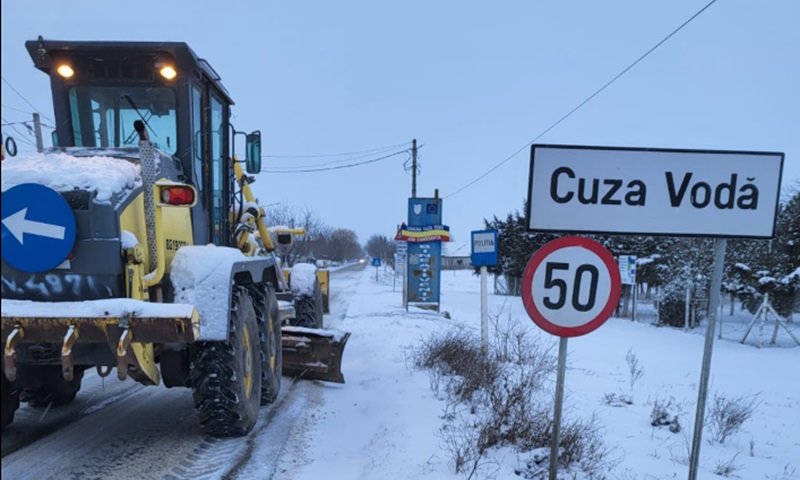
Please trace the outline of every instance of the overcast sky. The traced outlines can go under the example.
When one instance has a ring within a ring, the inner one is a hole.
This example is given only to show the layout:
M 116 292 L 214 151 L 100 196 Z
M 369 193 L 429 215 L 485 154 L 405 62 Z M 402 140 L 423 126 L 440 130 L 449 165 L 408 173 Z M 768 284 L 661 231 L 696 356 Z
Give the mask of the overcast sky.
M 22 44 L 41 35 L 48 39 L 184 41 L 215 67 L 236 102 L 233 121 L 238 130 L 262 130 L 265 155 L 314 155 L 365 150 L 417 140 L 421 145 L 418 196 L 432 196 L 436 187 L 444 198 L 444 218 L 457 240 L 467 240 L 469 231 L 482 227 L 482 219 L 522 208 L 528 182 L 529 150 L 525 150 L 481 181 L 453 196 L 448 196 L 518 150 L 704 6 L 709 0 L 641 1 L 392 2 L 268 2 L 142 1 L 135 2 L 2 0 L 2 76 L 46 116 L 53 117 L 48 78 L 34 68 Z M 738 150 L 785 151 L 784 188 L 800 183 L 800 2 L 794 0 L 719 0 L 689 25 L 581 109 L 538 141 L 542 143 Z M 355 229 L 363 243 L 373 232 L 393 236 L 396 225 L 405 219 L 412 178 L 403 170 L 404 154 L 355 168 L 304 174 L 260 174 L 255 187 L 263 204 L 279 202 L 313 209 L 329 226 Z M 29 119 L 30 106 L 2 82 L 2 123 Z M 271 158 L 265 158 L 264 168 L 327 164 L 347 157 Z M 381 152 L 336 164 L 368 161 L 396 150 Z M 4 126 L 3 135 L 20 136 Z M 31 148 L 19 141 L 21 152 Z

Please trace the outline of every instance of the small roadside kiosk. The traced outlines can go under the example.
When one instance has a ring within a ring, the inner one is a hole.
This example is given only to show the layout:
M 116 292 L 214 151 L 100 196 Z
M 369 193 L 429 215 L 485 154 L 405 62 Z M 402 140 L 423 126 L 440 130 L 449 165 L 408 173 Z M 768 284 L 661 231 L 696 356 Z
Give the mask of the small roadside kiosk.
M 710 313 L 706 333 L 689 467 L 689 480 L 696 480 L 714 337 L 714 327 L 719 308 L 721 281 L 727 238 L 773 238 L 784 155 L 778 152 L 756 152 L 596 147 L 555 145 L 532 145 L 526 211 L 528 230 L 544 232 L 715 237 Z M 568 338 L 589 333 L 602 325 L 612 314 L 618 302 L 621 282 L 619 267 L 610 252 L 597 242 L 584 237 L 570 236 L 550 241 L 533 254 L 523 274 L 522 296 L 525 309 L 535 324 L 547 332 L 560 337 L 549 480 L 556 480 L 559 437 Z

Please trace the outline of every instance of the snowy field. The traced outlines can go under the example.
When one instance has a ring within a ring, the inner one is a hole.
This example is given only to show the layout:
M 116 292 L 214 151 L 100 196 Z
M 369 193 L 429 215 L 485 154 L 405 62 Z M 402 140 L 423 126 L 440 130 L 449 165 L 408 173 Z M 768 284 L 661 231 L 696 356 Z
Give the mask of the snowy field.
M 460 328 L 480 332 L 479 278 L 466 271 L 442 273 L 442 311 L 449 312 L 450 320 L 436 313 L 413 309 L 407 313 L 401 306 L 400 279 L 393 288 L 392 272 L 382 269 L 377 282 L 374 268 L 366 267 L 355 289 L 359 294 L 348 298 L 345 313 L 328 325 L 353 332 L 342 363 L 347 385 L 317 384 L 324 391 L 317 408 L 307 413 L 308 429 L 282 459 L 278 477 L 298 480 L 326 478 L 349 479 L 439 479 L 462 478 L 454 473 L 452 463 L 438 433 L 445 404 L 432 393 L 427 372 L 414 370 L 412 362 L 413 349 L 432 334 Z M 596 414 L 615 467 L 607 473 L 610 479 L 632 480 L 686 478 L 703 348 L 703 327 L 690 331 L 651 326 L 646 303 L 637 322 L 613 318 L 592 334 L 569 340 L 564 420 Z M 740 312 L 730 318 L 725 310 L 723 339 L 715 342 L 708 403 L 716 395 L 755 398 L 758 404 L 752 417 L 723 444 L 709 442 L 709 429 L 704 430 L 699 479 L 723 478 L 712 473 L 721 465 L 732 465 L 731 478 L 787 480 L 800 478 L 800 350 L 783 331 L 779 332 L 777 347 L 742 345 L 739 341 L 750 315 Z M 539 332 L 525 314 L 520 298 L 489 295 L 490 314 L 518 323 L 556 350 L 557 338 Z M 513 471 L 530 459 L 530 454 L 516 452 L 507 447 L 490 451 L 490 467 L 474 478 L 520 478 Z M 676 406 L 681 429 L 677 434 L 649 424 L 654 402 L 670 401 Z M 631 350 L 645 372 L 631 392 L 629 371 L 625 356 Z M 612 406 L 603 400 L 609 394 L 632 395 L 632 405 Z M 750 339 L 768 344 L 771 328 L 755 329 Z M 796 315 L 792 330 L 800 336 Z

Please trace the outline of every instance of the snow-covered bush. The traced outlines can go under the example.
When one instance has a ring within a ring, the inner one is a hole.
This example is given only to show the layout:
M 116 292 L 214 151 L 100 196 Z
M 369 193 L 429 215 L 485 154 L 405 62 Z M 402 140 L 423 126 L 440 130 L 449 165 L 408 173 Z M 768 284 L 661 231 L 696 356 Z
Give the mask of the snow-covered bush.
M 629 372 L 629 381 L 631 393 L 632 394 L 636 382 L 642 378 L 644 374 L 644 368 L 640 364 L 638 358 L 632 348 L 627 351 L 625 359 L 628 366 Z
M 415 364 L 419 368 L 437 371 L 437 375 L 445 375 L 440 382 L 444 382 L 444 387 L 447 392 L 457 397 L 460 401 L 469 402 L 476 391 L 486 389 L 501 373 L 500 365 L 492 356 L 488 356 L 482 351 L 479 339 L 472 335 L 463 331 L 453 330 L 442 336 L 432 336 L 422 342 L 417 354 Z
M 655 399 L 650 415 L 650 424 L 655 427 L 668 426 L 670 431 L 673 433 L 677 433 L 681 431 L 681 426 L 679 420 L 679 416 L 681 413 L 680 407 L 674 403 L 672 397 L 668 400 Z
M 730 460 L 726 461 L 719 461 L 715 469 L 714 470 L 714 474 L 725 477 L 729 477 L 735 472 L 741 468 L 740 466 L 734 463 L 739 453 L 737 452 Z
M 496 320 L 494 325 L 507 333 L 504 340 L 495 341 L 485 352 L 478 338 L 462 331 L 453 331 L 424 340 L 416 354 L 415 367 L 429 370 L 435 391 L 446 393 L 446 406 L 439 434 L 444 449 L 449 452 L 455 471 L 467 478 L 483 478 L 493 462 L 487 455 L 492 448 L 508 446 L 524 452 L 549 447 L 553 424 L 551 394 L 544 379 L 554 371 L 555 360 L 551 349 L 525 335 L 523 331 L 500 326 Z M 607 470 L 607 450 L 603 444 L 597 419 L 593 417 L 589 420 L 564 420 L 561 430 L 559 464 L 569 472 L 580 472 L 587 478 L 603 478 Z
M 720 443 L 724 443 L 726 439 L 735 433 L 740 430 L 741 426 L 752 416 L 759 404 L 756 396 L 742 396 L 733 398 L 729 398 L 724 394 L 715 393 L 713 401 L 708 411 L 707 424 L 711 434 L 711 440 Z

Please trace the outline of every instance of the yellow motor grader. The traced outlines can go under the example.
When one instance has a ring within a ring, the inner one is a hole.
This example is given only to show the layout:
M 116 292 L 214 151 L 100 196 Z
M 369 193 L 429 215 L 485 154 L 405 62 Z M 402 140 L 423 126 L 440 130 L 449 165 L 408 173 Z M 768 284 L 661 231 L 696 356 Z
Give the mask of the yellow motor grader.
M 328 271 L 308 271 L 309 265 L 293 267 L 290 284 L 274 252 L 277 243 L 291 242 L 292 231 L 269 232 L 262 209 L 249 188 L 261 165 L 261 133 L 237 132 L 229 122 L 233 101 L 214 69 L 183 42 L 107 42 L 51 41 L 40 38 L 25 44 L 36 67 L 50 76 L 55 119 L 54 147 L 37 156 L 4 159 L 2 166 L 2 335 L 4 346 L 2 385 L 2 427 L 9 425 L 21 400 L 35 406 L 61 405 L 75 399 L 85 370 L 93 368 L 103 377 L 116 368 L 118 377 L 148 385 L 189 386 L 203 431 L 215 436 L 242 436 L 253 428 L 260 406 L 276 400 L 283 374 L 343 383 L 341 356 L 349 334 L 321 328 L 328 291 Z M 244 136 L 244 160 L 235 155 L 237 137 Z

